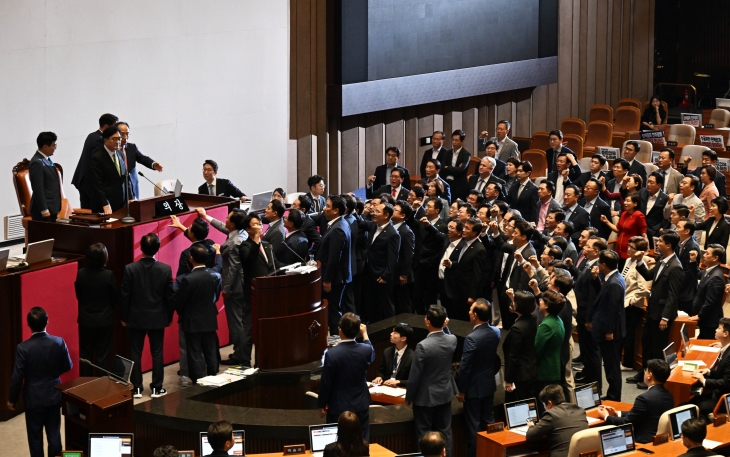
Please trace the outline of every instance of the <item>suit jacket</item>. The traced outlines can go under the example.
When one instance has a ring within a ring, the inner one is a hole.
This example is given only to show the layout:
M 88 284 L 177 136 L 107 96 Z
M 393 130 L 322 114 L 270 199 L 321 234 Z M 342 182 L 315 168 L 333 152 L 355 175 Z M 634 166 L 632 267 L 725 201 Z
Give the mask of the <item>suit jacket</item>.
M 223 261 L 222 270 L 223 290 L 226 294 L 242 296 L 243 291 L 242 268 L 238 248 L 243 241 L 248 238 L 247 232 L 243 230 L 237 231 L 232 235 L 226 227 L 224 223 L 212 217 L 210 224 L 219 231 L 227 235 L 226 241 L 220 245 L 220 250 Z
M 563 185 L 564 187 L 571 184 L 579 178 L 581 174 L 581 170 L 578 165 L 574 166 L 571 165 L 569 168 L 568 179 L 563 179 Z M 558 178 L 559 174 L 557 170 L 550 172 L 548 172 L 547 179 L 554 183 L 557 187 Z M 556 194 L 553 192 L 553 196 Z
M 216 265 L 212 268 L 203 267 L 194 269 L 189 273 L 177 278 L 174 287 L 175 291 L 172 300 L 180 318 L 181 329 L 186 332 L 208 332 L 218 330 L 217 318 L 218 310 L 216 303 L 222 289 L 222 279 L 220 273 L 222 269 L 222 256 L 216 255 Z
M 476 399 L 494 395 L 496 388 L 494 367 L 497 359 L 497 350 L 500 340 L 500 335 L 486 323 L 475 328 L 464 340 L 462 356 L 459 368 L 458 383 L 459 392 L 464 394 L 467 399 Z
M 447 231 L 447 224 L 442 219 L 438 218 L 436 223 L 426 226 L 424 232 L 423 248 L 422 249 L 420 259 L 420 264 L 429 267 L 439 266 L 437 265 L 443 254 L 443 247 L 444 243 L 443 238 Z
M 539 421 L 533 427 L 529 427 L 526 434 L 526 438 L 528 442 L 532 442 L 539 441 L 546 437 L 550 445 L 550 457 L 567 456 L 571 439 L 574 434 L 588 428 L 588 424 L 585 410 L 576 404 L 566 402 L 545 411 Z
M 625 289 L 625 284 L 624 279 L 617 269 L 603 284 L 596 298 L 593 306 L 592 325 L 591 333 L 595 341 L 599 342 L 605 340 L 605 334 L 613 333 L 615 339 L 623 339 L 626 335 L 625 308 L 624 309 Z
M 251 297 L 251 292 L 252 280 L 257 277 L 264 276 L 274 273 L 276 270 L 274 253 L 270 245 L 266 242 L 256 243 L 253 239 L 249 238 L 239 245 L 239 257 L 242 265 L 243 277 L 243 284 L 244 300 L 248 301 Z M 261 252 L 262 247 L 266 255 L 266 258 Z
M 717 360 L 710 370 L 705 376 L 705 389 L 711 391 L 713 400 L 716 404 L 723 394 L 730 393 L 730 353 L 726 354 L 724 352 Z
M 570 154 L 578 161 L 578 159 L 574 151 L 567 147 L 563 145 L 558 153 L 552 148 L 545 150 L 548 168 L 548 173 L 556 172 L 556 161 L 558 156 L 563 153 Z
M 127 143 L 122 150 L 122 154 L 126 156 L 126 163 L 129 170 L 131 185 L 130 189 L 133 193 L 133 197 L 136 199 L 140 199 L 139 182 L 136 167 L 138 163 L 143 165 L 149 169 L 153 169 L 154 160 L 142 153 L 134 143 Z
M 395 280 L 395 270 L 400 247 L 400 237 L 398 233 L 391 223 L 387 224 L 377 238 L 373 239 L 378 227 L 375 222 L 362 220 L 359 224 L 360 229 L 368 230 L 367 259 L 366 269 L 372 278 L 382 278 L 390 284 Z
M 315 252 L 317 251 L 322 240 L 322 236 L 319 231 L 316 224 L 313 220 L 308 213 L 304 214 L 304 218 L 302 226 L 300 229 L 301 232 L 305 234 L 308 242 L 310 251 Z
M 495 183 L 499 184 L 502 188 L 499 198 L 503 200 L 506 198 L 504 186 L 505 186 L 505 181 L 496 176 L 493 169 L 492 174 L 488 177 L 483 187 L 482 192 L 491 183 Z M 478 181 L 481 179 L 478 173 L 475 174 L 470 176 L 468 180 L 468 186 L 468 190 L 477 189 Z
M 43 158 L 40 152 L 36 152 L 31 159 L 29 166 L 29 175 L 32 191 L 32 195 L 30 205 L 30 210 L 31 216 L 35 219 L 42 219 L 42 213 L 48 209 L 53 220 L 61 210 L 61 185 L 58 172 L 50 160 Z
M 434 149 L 430 148 L 424 152 L 419 169 L 420 175 L 423 180 L 426 176 L 425 170 L 427 162 L 433 158 Z M 439 150 L 437 154 L 436 160 L 437 160 L 443 165 L 443 156 L 447 150 L 442 146 Z
M 653 269 L 649 270 L 643 262 L 636 266 L 637 271 L 647 280 L 653 280 L 651 295 L 648 301 L 647 318 L 658 322 L 661 319 L 667 319 L 670 325 L 677 316 L 678 302 L 683 274 L 682 266 L 675 255 L 671 257 L 659 275 L 660 262 L 657 262 Z
M 649 297 L 650 293 L 649 289 L 653 286 L 651 281 L 646 281 L 636 270 L 635 266 L 628 271 L 625 277 L 625 296 L 624 307 L 635 306 L 644 310 L 644 300 Z
M 497 250 L 508 254 L 504 269 L 500 281 L 500 287 L 502 292 L 508 288 L 506 284 L 510 284 L 510 287 L 516 290 L 529 290 L 528 284 L 530 279 L 528 275 L 524 270 L 522 266 L 516 265 L 512 268 L 514 261 L 514 253 L 517 249 L 514 244 L 509 244 L 505 235 L 501 235 L 493 238 Z M 531 256 L 536 254 L 531 244 L 529 244 L 523 249 L 522 254 L 524 261 L 527 261 Z
M 375 179 L 371 188 L 377 189 L 383 186 L 389 186 L 389 180 L 386 179 L 387 164 L 384 164 L 377 167 L 376 168 L 374 173 Z M 403 185 L 409 188 L 411 184 L 409 172 L 404 166 L 398 165 L 403 171 Z
M 714 328 L 719 319 L 723 317 L 723 302 L 724 290 L 726 282 L 724 275 L 724 269 L 718 265 L 708 273 L 706 269 L 698 274 L 699 280 L 699 287 L 693 301 L 692 314 L 699 316 L 699 325 L 708 328 Z M 697 263 L 692 263 L 692 268 L 697 269 Z
M 637 397 L 631 410 L 627 413 L 623 413 L 622 417 L 612 416 L 607 416 L 605 421 L 606 425 L 620 425 L 632 423 L 634 427 L 635 440 L 640 443 L 650 443 L 657 432 L 658 424 L 660 416 L 668 410 L 674 408 L 674 400 L 672 394 L 662 385 L 655 385 Z
M 389 184 L 387 184 L 376 188 L 374 185 L 370 187 L 366 187 L 366 196 L 368 199 L 373 197 L 378 196 L 384 193 L 392 196 L 392 186 Z M 395 199 L 398 200 L 407 200 L 409 193 L 409 189 L 402 185 Z M 377 189 L 374 192 L 373 189 Z
M 574 264 L 577 262 L 578 256 L 579 256 L 575 245 L 572 238 L 571 238 L 566 241 L 568 241 L 568 245 L 566 249 L 563 254 L 563 259 L 571 258 Z
M 78 321 L 79 326 L 96 328 L 113 326 L 115 321 L 114 309 L 119 297 L 116 279 L 112 270 L 87 267 L 79 270 L 74 284 L 78 303 Z
M 704 230 L 706 234 L 704 247 L 706 247 L 713 243 L 717 243 L 724 247 L 727 247 L 730 236 L 730 223 L 729 225 L 723 216 L 710 234 L 710 230 L 714 221 L 713 218 L 707 219 L 702 223 L 697 225 L 696 230 Z
M 506 336 L 503 344 L 504 364 L 504 381 L 510 383 L 527 381 L 536 379 L 537 373 L 537 364 L 535 356 L 535 338 L 537 330 L 537 322 L 535 316 L 531 314 L 527 314 L 519 317 L 512 326 Z
M 91 159 L 91 166 L 94 178 L 94 190 L 92 194 L 92 212 L 103 212 L 103 207 L 107 205 L 111 206 L 113 212 L 125 206 L 125 181 L 124 176 L 126 172 L 123 156 L 116 150 L 115 153 L 119 162 L 121 174 L 117 170 L 113 160 L 104 147 L 93 155 Z
M 470 163 L 471 155 L 466 149 L 462 147 L 458 154 L 456 162 L 456 166 L 452 166 L 455 151 L 451 150 L 446 151 L 443 156 L 442 167 L 440 171 L 440 175 L 449 182 L 453 198 L 460 198 L 465 199 L 469 190 L 466 175 Z
M 589 180 L 594 175 L 589 171 L 580 174 L 580 176 L 576 179 L 574 183 L 582 189 Z M 603 176 L 607 180 L 609 179 L 608 175 L 605 171 L 601 170 L 599 173 L 599 178 Z
M 664 185 L 663 190 L 666 194 L 675 194 L 679 192 L 679 184 L 684 176 L 678 171 L 672 167 L 670 167 L 667 172 L 667 175 L 665 175 L 665 181 Z M 660 167 L 656 172 L 662 173 L 663 170 Z
M 699 446 L 690 449 L 685 453 L 678 457 L 702 457 L 709 456 L 713 457 L 719 455 L 714 451 L 705 449 L 703 446 Z
M 166 327 L 171 323 L 172 315 L 174 310 L 172 298 L 173 294 L 173 284 L 171 266 L 151 258 L 142 257 L 139 261 L 125 265 L 121 288 L 120 312 L 122 321 L 126 323 L 129 328 L 138 329 L 161 329 Z
M 576 317 L 580 326 L 584 322 L 591 322 L 593 307 L 596 301 L 596 297 L 600 291 L 600 283 L 593 280 L 591 273 L 591 268 L 586 267 L 578 272 L 575 278 L 574 291 L 577 303 L 577 313 Z M 597 260 L 591 265 L 597 267 Z
M 635 159 L 630 165 L 628 172 L 628 174 L 638 174 L 642 179 L 642 185 L 639 187 L 646 187 L 647 179 L 648 178 L 647 171 L 645 165 L 638 160 Z
M 332 225 L 325 234 L 316 255 L 316 259 L 322 262 L 322 282 L 340 284 L 352 282 L 352 265 L 350 257 L 351 251 L 350 247 L 352 241 L 350 227 L 347 221 L 342 218 L 338 218 Z
M 229 180 L 224 178 L 216 178 L 215 184 L 217 196 L 233 197 L 238 198 L 247 195 L 239 189 Z M 209 188 L 207 183 L 204 183 L 198 187 L 198 194 L 209 195 Z
M 466 242 L 462 239 L 450 255 L 451 267 L 445 269 L 444 274 L 444 283 L 446 294 L 450 297 L 454 298 L 463 303 L 469 298 L 478 299 L 481 295 L 484 280 L 487 258 L 487 253 L 485 248 L 479 239 L 475 239 L 467 249 Z
M 280 220 L 274 222 L 269 225 L 267 230 L 262 237 L 262 241 L 269 243 L 272 247 L 275 256 L 277 256 L 280 251 L 285 248 L 281 244 L 286 237 L 286 230 L 283 223 L 283 219 L 278 219 Z
M 458 392 L 456 383 L 451 373 L 451 366 L 453 359 L 453 355 L 457 345 L 457 336 L 440 332 L 433 332 L 417 344 L 407 386 L 405 399 L 419 406 L 431 407 L 450 403 Z
M 413 262 L 414 257 L 415 235 L 409 226 L 404 222 L 398 227 L 397 232 L 400 238 L 400 242 L 398 256 L 393 277 L 396 281 L 401 276 L 407 277 L 410 284 L 414 281 Z
M 27 410 L 61 406 L 61 392 L 54 387 L 61 384 L 60 375 L 69 371 L 73 365 L 65 342 L 62 338 L 42 332 L 33 335 L 27 340 L 17 345 L 14 369 L 10 384 L 8 399 L 11 403 L 17 403 L 22 387 L 24 405 Z
M 718 171 L 715 178 L 714 182 L 718 190 L 719 196 L 726 196 L 726 182 L 725 175 L 721 172 Z M 702 167 L 696 167 L 693 171 L 689 172 L 685 166 L 681 170 L 683 174 L 691 174 L 696 176 L 699 181 Z M 701 193 L 704 186 L 700 180 L 698 185 L 695 189 L 695 195 L 699 196 Z
M 691 263 L 689 253 L 694 250 L 699 254 L 701 252 L 698 244 L 694 237 L 689 238 L 683 247 L 678 246 L 676 254 L 683 268 L 683 276 L 679 299 L 680 305 L 688 305 L 692 303 L 696 294 L 698 286 L 698 269 L 696 263 Z M 689 313 L 691 309 L 685 309 L 680 306 L 682 310 Z
M 507 173 L 506 170 L 506 163 L 498 158 L 495 158 L 496 164 L 493 170 L 492 169 L 492 174 L 501 179 L 504 179 Z
M 639 210 L 645 215 L 647 226 L 647 234 L 649 237 L 650 243 L 653 247 L 652 237 L 656 235 L 662 227 L 663 228 L 668 227 L 668 223 L 664 217 L 664 209 L 668 200 L 668 196 L 660 190 L 658 194 L 654 205 L 649 213 L 646 212 L 649 197 L 649 193 L 644 187 L 639 190 L 640 201 L 641 199 Z
M 291 249 L 282 246 L 278 253 L 274 253 L 279 264 L 283 266 L 289 265 L 296 263 L 302 262 L 302 259 L 307 262 L 309 244 L 306 235 L 299 230 L 297 230 L 289 235 L 283 242 Z M 293 250 L 298 255 L 295 255 L 292 251 Z
M 397 370 L 394 378 L 399 381 L 399 385 L 402 387 L 406 387 L 413 359 L 414 352 L 411 348 L 406 347 L 398 364 Z M 391 379 L 394 355 L 396 350 L 395 346 L 390 346 L 384 350 L 378 370 L 377 376 L 385 380 Z
M 510 138 L 506 136 L 502 145 L 498 150 L 496 157 L 505 163 L 510 157 L 513 157 L 520 161 L 520 154 L 518 146 L 519 145 Z M 495 137 L 490 138 L 490 141 L 498 142 L 496 135 Z
M 525 220 L 529 222 L 537 222 L 539 209 L 538 204 L 537 187 L 529 178 L 521 194 L 519 194 L 520 183 L 516 182 L 510 189 L 508 193 L 508 202 L 511 208 L 519 210 Z
M 568 219 L 574 226 L 574 232 L 571 236 L 574 245 L 578 245 L 579 239 L 582 231 L 590 226 L 590 216 L 586 210 L 581 206 L 577 205 L 574 211 L 573 210 Z M 567 215 L 567 207 L 563 208 Z
M 89 134 L 85 140 L 81 155 L 77 164 L 72 180 L 72 184 L 80 191 L 84 191 L 90 195 L 93 193 L 94 183 L 93 173 L 91 169 L 91 158 L 98 149 L 103 149 L 102 132 L 98 129 Z
M 606 202 L 599 197 L 597 197 L 593 206 L 589 214 L 590 222 L 590 226 L 598 229 L 600 237 L 606 240 L 608 239 L 611 233 L 611 229 L 606 224 L 601 221 L 601 216 L 606 216 L 610 222 L 612 221 L 611 208 Z M 581 201 L 581 206 L 585 208 L 587 203 L 584 197 Z
M 326 350 L 321 375 L 320 388 L 317 403 L 319 408 L 329 407 L 328 412 L 337 416 L 345 411 L 361 412 L 367 410 L 370 404 L 370 395 L 368 390 L 366 376 L 368 367 L 374 360 L 374 350 L 369 340 L 359 343 L 353 340 L 341 342 L 336 346 Z
M 208 252 L 206 263 L 206 267 L 213 268 L 216 263 L 216 254 L 213 246 L 215 242 L 209 239 L 205 239 L 191 244 L 191 246 L 182 251 L 179 259 L 178 268 L 176 274 L 176 278 L 191 271 L 187 262 L 189 257 L 192 246 L 199 243 L 204 245 Z
M 361 273 L 364 269 L 365 261 L 364 247 L 368 241 L 366 235 L 360 242 L 361 246 L 358 245 L 358 239 L 361 238 L 360 234 L 359 223 L 361 216 L 356 212 L 344 215 L 343 218 L 347 223 L 350 229 L 350 252 L 351 274 L 353 275 Z
M 440 180 L 444 190 L 438 195 L 441 198 L 445 200 L 450 204 L 452 203 L 452 192 L 451 194 L 450 184 L 439 176 L 438 176 L 437 180 L 438 179 Z M 445 205 L 444 209 L 448 214 L 447 208 Z
M 326 205 L 326 198 L 321 195 L 315 198 L 311 193 L 312 192 L 308 192 L 304 195 L 308 198 L 313 202 L 312 206 L 309 211 L 309 214 L 317 213 L 321 213 Z

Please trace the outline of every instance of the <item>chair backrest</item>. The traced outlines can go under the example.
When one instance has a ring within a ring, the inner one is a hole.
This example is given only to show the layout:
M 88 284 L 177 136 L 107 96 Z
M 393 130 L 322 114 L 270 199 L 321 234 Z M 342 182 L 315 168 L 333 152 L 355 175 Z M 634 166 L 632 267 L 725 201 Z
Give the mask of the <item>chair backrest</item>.
M 713 124 L 715 128 L 723 128 L 727 127 L 730 123 L 730 111 L 723 109 L 714 109 L 711 113 L 710 119 L 708 123 Z
M 563 143 L 576 154 L 576 158 L 579 159 L 583 157 L 583 150 L 584 142 L 583 137 L 575 134 L 564 134 Z
M 537 149 L 545 151 L 550 148 L 549 137 L 548 132 L 536 132 L 532 135 L 532 139 L 530 149 Z
M 690 145 L 694 144 L 696 133 L 695 127 L 691 125 L 675 124 L 671 125 L 667 139 L 669 141 L 675 141 L 680 144 Z
M 577 118 L 565 118 L 561 123 L 561 130 L 564 135 L 570 134 L 577 135 L 584 139 L 585 139 L 586 130 L 586 126 L 585 122 L 581 119 Z
M 468 164 L 467 171 L 467 176 L 469 176 L 477 173 L 478 168 L 481 161 L 481 157 L 475 156 L 471 156 L 469 166 Z
M 693 405 L 683 405 L 669 410 L 665 412 L 660 416 L 657 429 L 657 434 L 667 433 L 672 434 L 671 428 L 671 424 L 669 416 L 673 413 L 682 410 L 687 409 L 688 407 Z M 699 417 L 699 407 L 695 405 L 693 406 L 696 410 L 697 417 Z
M 642 140 L 632 140 L 639 143 L 640 147 L 639 151 L 635 157 L 635 159 L 642 163 L 647 163 L 651 161 L 651 154 L 653 151 L 653 145 L 651 142 Z M 623 157 L 623 151 L 626 147 L 626 143 L 631 140 L 628 140 L 623 143 L 621 153 Z
M 546 176 L 547 172 L 547 163 L 546 154 L 544 150 L 534 149 L 530 149 L 523 152 L 521 157 L 523 161 L 528 161 L 532 164 L 533 169 L 531 177 L 533 178 Z
M 602 146 L 606 146 L 610 147 L 612 143 L 613 127 L 611 123 L 604 121 L 593 121 L 588 126 L 588 131 L 584 148 L 588 146 L 594 147 Z
M 614 128 L 614 132 L 623 132 L 638 131 L 640 127 L 641 111 L 636 106 L 620 106 L 616 111 L 616 118 Z
M 590 171 L 590 162 L 591 164 L 592 157 L 584 157 L 578 160 L 578 162 L 579 166 L 583 172 L 587 172 Z M 603 166 L 603 170 L 608 171 L 609 169 L 609 161 L 606 161 Z
M 20 214 L 24 217 L 30 217 L 30 204 L 32 196 L 32 189 L 29 176 L 29 160 L 26 158 L 14 166 L 12 170 L 13 174 L 13 181 L 20 210 Z
M 644 164 L 647 172 L 647 177 L 651 175 L 652 173 L 658 169 L 658 168 L 659 167 L 654 164 L 649 162 L 645 162 Z M 645 182 L 644 185 L 646 184 Z
M 602 449 L 599 435 L 599 431 L 613 427 L 615 426 L 607 425 L 606 426 L 594 427 L 583 430 L 576 433 L 571 437 L 568 453 L 568 457 L 579 457 L 580 453 L 595 450 L 601 455 Z
M 154 190 L 154 195 L 159 196 L 163 194 L 160 189 L 164 189 L 170 192 L 174 192 L 175 187 L 177 179 L 166 179 L 156 183 L 156 186 Z
M 689 164 L 689 168 L 693 169 L 697 167 L 702 165 L 702 152 L 708 148 L 706 146 L 698 145 L 687 145 L 683 147 L 680 155 L 681 157 L 676 158 L 676 163 L 683 163 L 683 157 L 691 157 L 692 159 Z
M 640 110 L 642 109 L 642 105 L 640 101 L 640 100 L 632 98 L 623 98 L 618 101 L 617 108 L 624 106 L 633 106 Z
M 607 122 L 612 123 L 614 119 L 613 113 L 613 109 L 611 106 L 602 104 L 597 104 L 590 107 L 589 118 L 589 124 L 595 121 L 603 121 Z
M 538 177 L 533 180 L 534 184 L 539 187 L 539 185 L 543 182 L 547 180 L 547 177 L 543 176 L 542 177 Z
M 293 193 L 288 193 L 285 199 L 286 203 L 289 204 L 293 204 L 293 203 L 299 196 L 307 194 L 304 192 L 291 192 Z

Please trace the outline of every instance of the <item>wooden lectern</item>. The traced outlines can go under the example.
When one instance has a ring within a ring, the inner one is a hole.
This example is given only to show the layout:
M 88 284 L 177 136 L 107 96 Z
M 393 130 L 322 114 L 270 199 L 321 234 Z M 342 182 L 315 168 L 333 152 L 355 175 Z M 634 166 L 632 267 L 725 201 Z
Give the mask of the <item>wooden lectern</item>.
M 55 387 L 62 392 L 62 411 L 65 417 L 65 448 L 70 449 L 82 449 L 88 456 L 88 433 L 133 433 L 134 429 L 133 420 L 133 396 L 131 383 L 128 387 L 105 377 L 100 378 L 88 377 L 80 377 Z
M 308 364 L 321 358 L 327 345 L 328 327 L 327 305 L 321 301 L 321 268 L 306 274 L 293 273 L 282 275 L 257 277 L 252 282 L 252 313 L 253 341 L 256 347 L 256 362 L 259 369 L 275 369 Z

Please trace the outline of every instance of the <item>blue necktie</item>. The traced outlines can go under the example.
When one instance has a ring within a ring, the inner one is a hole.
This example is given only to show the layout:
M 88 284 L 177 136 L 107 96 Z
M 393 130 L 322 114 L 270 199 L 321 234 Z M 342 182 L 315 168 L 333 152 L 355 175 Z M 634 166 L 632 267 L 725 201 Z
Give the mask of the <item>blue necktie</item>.
M 54 165 L 52 160 L 49 156 L 47 159 L 49 166 L 52 166 L 53 168 Z

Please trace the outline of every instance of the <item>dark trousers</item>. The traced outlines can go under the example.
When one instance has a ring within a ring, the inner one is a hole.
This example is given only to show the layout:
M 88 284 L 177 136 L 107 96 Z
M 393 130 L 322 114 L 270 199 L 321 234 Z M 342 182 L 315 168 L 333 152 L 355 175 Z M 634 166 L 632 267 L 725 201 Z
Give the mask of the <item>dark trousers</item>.
M 377 283 L 377 277 L 373 277 L 373 274 L 369 273 L 366 286 L 368 291 L 366 296 L 369 300 L 366 306 L 367 310 L 367 315 L 371 323 L 395 316 L 394 289 L 393 280 L 384 284 Z
M 691 316 L 693 315 L 692 304 L 693 306 L 693 296 L 692 298 L 683 300 L 682 299 L 678 300 L 678 309 L 685 312 Z
M 451 402 L 440 405 L 430 407 L 413 404 L 413 410 L 415 433 L 416 443 L 418 443 L 423 435 L 429 431 L 440 431 L 446 438 L 446 445 L 447 457 L 451 457 L 452 451 L 452 430 L 451 426 L 452 412 Z
M 594 381 L 598 382 L 599 389 L 602 389 L 602 380 L 600 358 L 600 350 L 598 344 L 593 338 L 590 331 L 585 328 L 585 321 L 581 318 L 577 319 L 580 351 L 581 359 L 584 366 L 582 373 L 589 382 Z
M 250 355 L 251 353 L 250 340 L 247 354 L 244 348 L 244 310 L 245 306 L 243 293 L 237 293 L 233 294 L 227 294 L 224 298 L 225 311 L 229 333 L 229 340 L 233 347 L 233 351 L 231 358 L 240 364 L 242 364 L 250 366 Z M 249 307 L 248 317 L 250 321 L 250 304 Z M 250 332 L 250 324 L 249 326 L 249 334 Z M 248 360 L 248 364 L 244 363 Z
M 111 347 L 113 336 L 113 326 L 97 327 L 87 327 L 79 325 L 79 356 L 90 361 L 101 368 L 110 369 L 109 364 Z M 106 376 L 106 373 L 101 372 L 86 364 L 80 364 L 79 368 L 80 376 Z
M 498 296 L 499 298 L 499 307 L 501 316 L 502 326 L 503 330 L 509 329 L 513 325 L 516 320 L 517 316 L 510 311 L 511 301 L 505 293 L 506 289 L 502 288 Z
M 493 405 L 493 395 L 481 398 L 466 398 L 463 408 L 464 419 L 467 431 L 466 435 L 467 453 L 467 457 L 476 457 L 476 438 L 478 432 L 486 430 L 488 424 L 494 422 Z
M 635 359 L 636 335 L 636 331 L 639 326 L 642 316 L 643 310 L 635 306 L 629 306 L 625 309 L 626 327 L 626 337 L 623 342 L 623 366 L 629 368 L 633 368 Z
M 219 367 L 218 365 L 219 361 L 218 340 L 216 331 L 200 332 L 189 332 L 185 331 L 185 336 L 187 347 L 187 355 L 189 376 L 193 383 L 207 375 L 216 375 Z
M 424 314 L 430 305 L 436 304 L 438 289 L 438 279 L 437 266 L 428 264 L 420 264 L 415 273 L 415 283 L 413 299 L 415 313 L 420 314 Z
M 705 326 L 703 322 L 699 321 L 698 325 L 699 329 L 699 334 L 697 338 L 700 339 L 715 339 L 715 331 L 718 325 L 709 325 Z M 719 323 L 719 318 L 718 321 Z
M 92 205 L 91 200 L 91 195 L 87 190 L 83 188 L 82 184 L 82 188 L 79 189 L 80 201 L 81 208 L 90 209 L 91 209 Z
M 351 312 L 359 315 L 359 313 L 356 301 L 355 288 L 355 280 L 353 275 L 353 281 L 344 285 L 344 288 L 341 303 L 342 312 L 344 313 Z
M 445 281 L 442 279 L 438 279 L 438 297 L 441 305 L 446 309 L 447 315 L 450 319 L 454 319 L 457 313 L 456 308 L 456 299 L 448 295 L 445 288 Z
M 43 429 L 45 428 L 48 445 L 48 457 L 60 456 L 62 451 L 62 445 L 60 429 L 61 419 L 61 414 L 60 405 L 43 408 L 26 409 L 25 413 L 26 429 L 30 453 L 30 457 L 44 457 L 43 442 Z
M 663 350 L 668 344 L 670 329 L 673 321 L 669 321 L 666 329 L 662 332 L 659 328 L 659 321 L 654 320 L 647 318 L 644 325 L 642 336 L 642 367 L 646 368 L 648 360 L 655 359 L 664 360 Z M 680 348 L 674 348 L 678 350 Z
M 535 381 L 531 380 L 520 382 L 514 382 L 515 388 L 512 392 L 505 392 L 505 401 L 510 402 L 537 397 L 539 392 L 536 392 L 535 387 L 536 386 Z
M 696 396 L 689 402 L 698 406 L 700 410 L 700 418 L 706 418 L 708 414 L 713 412 L 714 409 L 718 402 L 718 400 L 709 392 L 699 396 Z
M 363 437 L 364 440 L 369 443 L 370 441 L 369 418 L 369 408 L 364 410 L 355 412 L 359 419 L 360 420 Z M 326 416 L 327 423 L 337 423 L 340 413 L 332 413 L 328 412 Z
M 149 387 L 158 389 L 162 388 L 164 377 L 163 345 L 164 341 L 164 329 L 145 329 L 129 328 L 130 342 L 130 350 L 131 358 L 134 364 L 131 376 L 131 381 L 135 388 L 143 388 L 142 383 L 143 381 L 141 367 L 141 360 L 144 346 L 145 336 L 149 338 L 149 346 L 153 364 L 152 373 L 152 381 Z
M 394 288 L 394 293 L 395 315 L 406 313 L 413 313 L 412 300 L 411 301 L 413 283 L 408 283 L 404 285 L 400 285 L 400 277 L 396 278 L 397 283 Z
M 338 335 L 338 326 L 340 318 L 343 314 L 342 309 L 342 300 L 344 292 L 345 284 L 337 283 L 331 283 L 331 292 L 322 292 L 322 298 L 328 300 L 328 317 L 329 335 Z
M 621 401 L 622 381 L 620 367 L 621 348 L 622 344 L 621 339 L 615 339 L 611 341 L 601 341 L 599 344 L 601 356 L 602 358 L 608 386 L 606 394 L 609 400 L 617 401 Z

